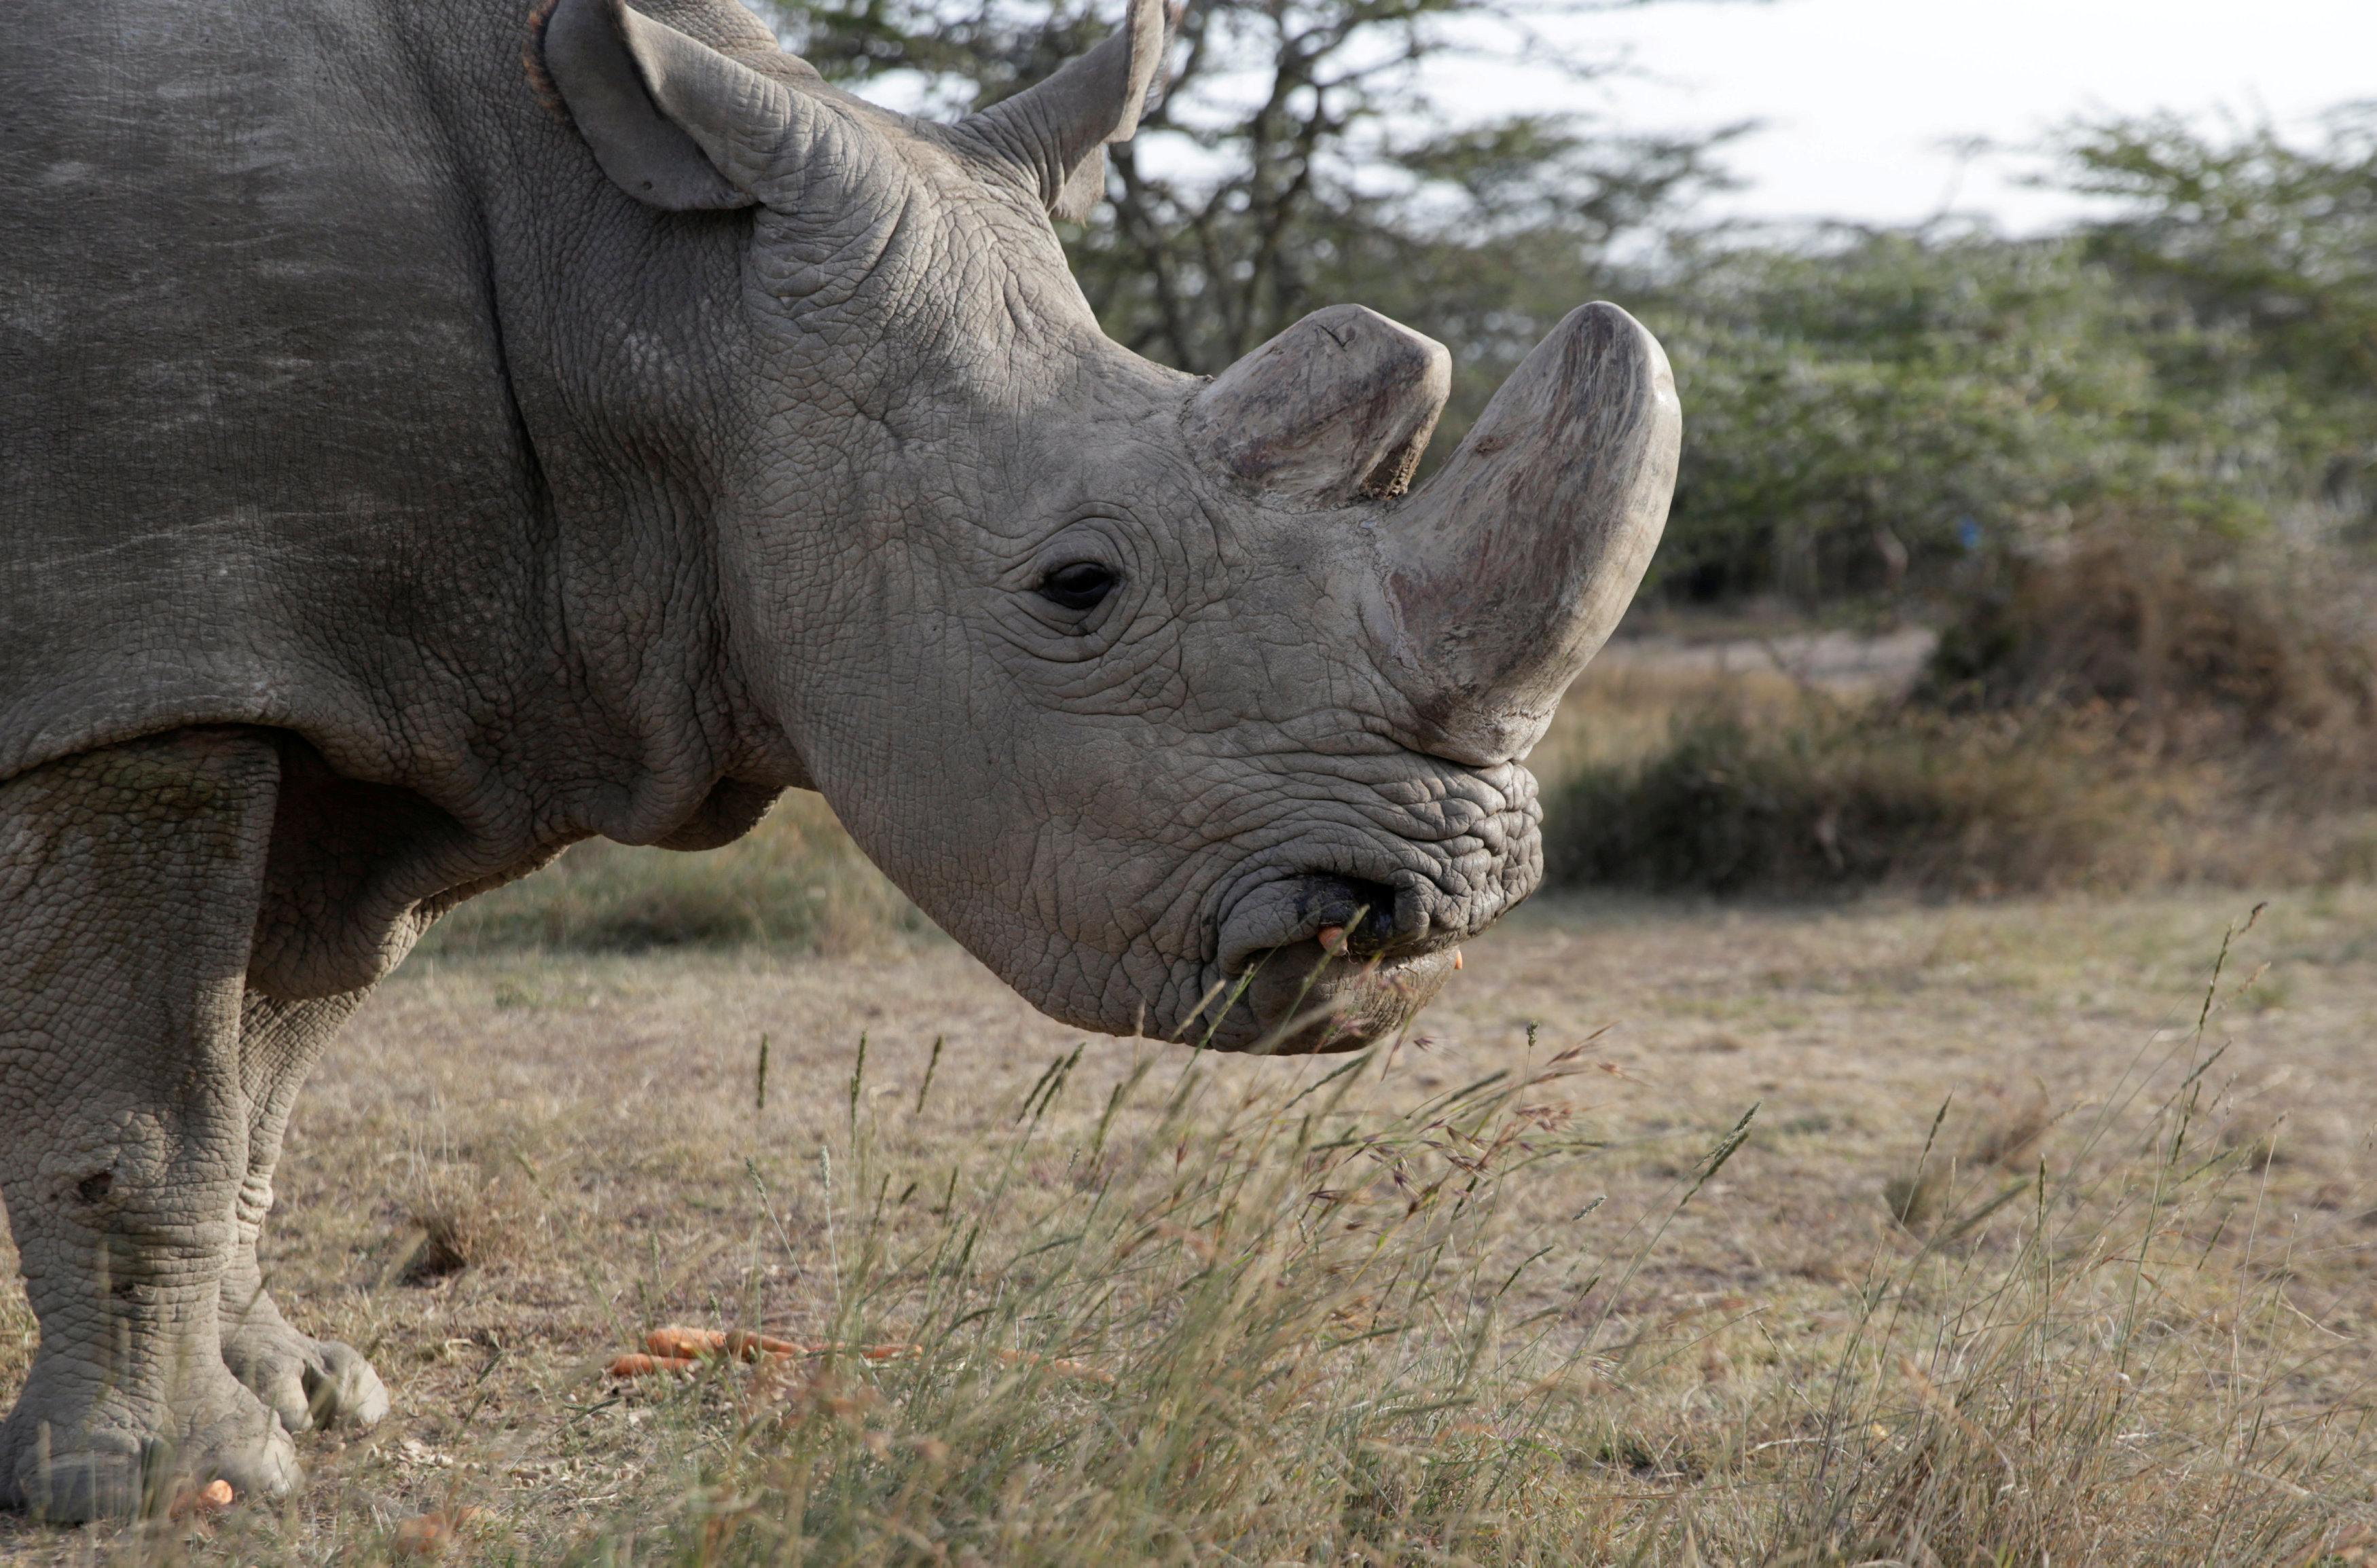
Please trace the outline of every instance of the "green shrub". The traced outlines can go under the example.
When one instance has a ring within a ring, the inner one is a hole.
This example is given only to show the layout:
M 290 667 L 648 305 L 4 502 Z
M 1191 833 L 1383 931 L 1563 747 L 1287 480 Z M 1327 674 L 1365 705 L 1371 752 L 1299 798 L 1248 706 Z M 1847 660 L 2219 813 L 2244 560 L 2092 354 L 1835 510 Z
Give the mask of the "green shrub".
M 1869 711 L 1818 709 L 1786 724 L 1760 725 L 1720 705 L 1679 717 L 1668 749 L 1644 763 L 1587 771 L 1554 797 L 1547 811 L 1547 870 L 1555 885 L 1618 884 L 1663 891 L 1789 893 L 1893 884 L 1936 892 L 1987 892 L 2152 880 L 2167 870 L 2166 834 L 2185 797 L 2171 779 L 2141 780 L 2117 763 L 2106 727 L 2092 716 L 2048 715 L 2026 724 L 2008 714 L 1963 719 L 1905 707 Z

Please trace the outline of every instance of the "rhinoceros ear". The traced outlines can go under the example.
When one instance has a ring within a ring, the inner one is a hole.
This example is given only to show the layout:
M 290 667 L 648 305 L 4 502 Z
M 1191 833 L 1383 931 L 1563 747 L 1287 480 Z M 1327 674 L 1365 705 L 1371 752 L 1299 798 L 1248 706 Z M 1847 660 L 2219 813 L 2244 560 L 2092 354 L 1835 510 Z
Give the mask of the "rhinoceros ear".
M 1328 506 L 1403 493 L 1450 396 L 1451 359 L 1445 346 L 1360 305 L 1331 306 L 1307 316 L 1224 370 L 1194 401 L 1187 416 L 1189 443 L 1239 482 L 1290 501 Z
M 670 210 L 735 209 L 758 203 L 754 186 L 766 174 L 795 109 L 788 87 L 673 28 L 639 14 L 620 0 L 556 0 L 541 29 L 542 60 L 555 90 L 606 175 L 637 199 Z
M 1053 216 L 1071 221 L 1084 219 L 1105 191 L 1104 144 L 1131 138 L 1156 82 L 1177 12 L 1161 0 L 1131 0 L 1123 25 L 1105 40 L 1040 82 L 961 122 L 957 128 L 1021 167 Z

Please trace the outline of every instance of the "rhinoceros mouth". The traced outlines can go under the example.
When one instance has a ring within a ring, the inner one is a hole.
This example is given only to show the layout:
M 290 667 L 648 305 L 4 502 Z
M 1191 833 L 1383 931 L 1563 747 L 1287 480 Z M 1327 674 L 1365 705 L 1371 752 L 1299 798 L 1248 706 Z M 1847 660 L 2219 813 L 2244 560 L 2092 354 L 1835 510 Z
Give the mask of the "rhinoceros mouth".
M 1438 993 L 1453 966 L 1450 936 L 1440 930 L 1424 937 L 1416 890 L 1399 891 L 1382 882 L 1325 873 L 1287 875 L 1259 883 L 1238 897 L 1222 922 L 1215 963 L 1222 977 L 1211 1003 L 1187 1037 L 1214 1048 L 1269 1055 L 1356 1050 L 1401 1028 Z M 1325 949 L 1319 935 L 1332 927 L 1344 932 Z
M 1375 957 L 1391 946 L 1397 925 L 1398 893 L 1384 883 L 1330 874 L 1287 875 L 1259 883 L 1237 898 L 1222 921 L 1215 959 L 1223 976 L 1242 976 L 1266 956 L 1300 944 L 1312 944 L 1316 961 L 1321 956 L 1317 940 L 1320 931 L 1334 927 L 1346 929 L 1345 950 L 1349 956 Z
M 1230 1003 L 1206 1044 L 1212 1048 L 1272 1055 L 1345 1052 L 1363 1048 L 1404 1028 L 1441 988 L 1454 967 L 1451 952 L 1365 960 L 1330 955 L 1314 940 L 1270 951 L 1249 972 L 1235 980 L 1226 995 Z

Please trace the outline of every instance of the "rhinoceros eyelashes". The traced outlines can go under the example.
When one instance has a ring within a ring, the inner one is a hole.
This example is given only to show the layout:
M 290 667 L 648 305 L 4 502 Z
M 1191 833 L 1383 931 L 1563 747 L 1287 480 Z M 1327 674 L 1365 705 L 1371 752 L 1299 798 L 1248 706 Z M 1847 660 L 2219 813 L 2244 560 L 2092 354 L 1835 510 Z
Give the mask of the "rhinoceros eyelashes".
M 1036 592 L 1046 600 L 1070 612 L 1082 613 L 1095 608 L 1120 584 L 1121 579 L 1113 569 L 1095 561 L 1075 561 L 1056 568 L 1043 579 Z

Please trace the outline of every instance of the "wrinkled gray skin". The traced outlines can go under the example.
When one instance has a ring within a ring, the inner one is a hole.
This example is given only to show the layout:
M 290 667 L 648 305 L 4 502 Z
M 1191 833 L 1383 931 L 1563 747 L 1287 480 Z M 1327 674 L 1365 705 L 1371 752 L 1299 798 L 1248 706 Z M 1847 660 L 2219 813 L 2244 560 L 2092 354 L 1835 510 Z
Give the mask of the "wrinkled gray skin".
M 913 123 L 828 90 L 728 0 L 567 0 L 534 28 L 508 0 L 84 0 L 17 11 L 0 66 L 0 1180 L 42 1339 L 0 1444 L 0 1501 L 64 1520 L 129 1512 L 163 1487 L 218 1474 L 251 1496 L 294 1484 L 293 1430 L 377 1419 L 388 1398 L 361 1357 L 292 1330 L 265 1292 L 254 1251 L 293 1095 L 328 1037 L 439 912 L 591 836 L 694 850 L 735 838 L 786 787 L 820 789 L 866 850 L 945 928 L 1045 1011 L 1087 1027 L 1286 1048 L 1344 1048 L 1401 1024 L 1439 984 L 1451 949 L 1528 893 L 1539 874 L 1534 785 L 1519 760 L 1632 591 L 1664 516 L 1676 421 L 1656 345 L 1607 306 L 1572 316 L 1422 495 L 1393 498 L 1444 398 L 1443 351 L 1363 311 L 1321 312 L 1210 386 L 1140 361 L 1100 336 L 1046 217 L 1094 197 L 1099 143 L 1129 134 L 1165 43 L 1164 17 L 1140 0 L 1116 39 L 1034 93 L 954 127 Z M 1086 565 L 1104 597 L 1069 606 L 1051 575 Z M 1316 934 L 1354 926 L 1333 959 Z

